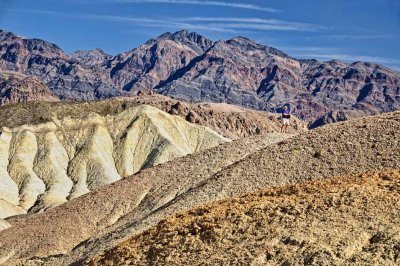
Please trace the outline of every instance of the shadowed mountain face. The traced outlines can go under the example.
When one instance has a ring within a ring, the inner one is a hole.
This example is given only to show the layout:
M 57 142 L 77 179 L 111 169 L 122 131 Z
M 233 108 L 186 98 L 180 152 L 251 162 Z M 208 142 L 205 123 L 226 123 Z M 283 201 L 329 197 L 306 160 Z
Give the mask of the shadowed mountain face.
M 300 60 L 293 58 L 274 48 L 261 45 L 243 37 L 214 42 L 198 34 L 185 31 L 164 34 L 155 39 L 150 40 L 136 49 L 113 56 L 108 55 L 99 49 L 88 51 L 80 51 L 67 55 L 57 46 L 38 39 L 25 39 L 5 31 L 0 31 L 0 70 L 16 71 L 28 75 L 39 76 L 60 99 L 75 100 L 87 100 L 127 95 L 144 90 L 150 90 L 179 99 L 198 102 L 205 101 L 230 103 L 254 109 L 273 111 L 289 103 L 295 115 L 302 119 L 311 122 L 333 111 L 346 111 L 346 119 L 351 118 L 353 113 L 347 111 L 358 110 L 357 114 L 365 115 L 396 110 L 400 109 L 400 73 L 379 65 L 361 62 L 349 64 L 337 61 L 321 62 L 314 60 Z M 333 119 L 322 119 L 316 124 L 324 123 Z

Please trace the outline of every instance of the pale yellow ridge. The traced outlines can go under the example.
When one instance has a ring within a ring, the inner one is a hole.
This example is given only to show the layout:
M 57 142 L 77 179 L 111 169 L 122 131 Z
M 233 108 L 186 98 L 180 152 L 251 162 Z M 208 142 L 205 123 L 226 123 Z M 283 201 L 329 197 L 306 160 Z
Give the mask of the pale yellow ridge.
M 102 116 L 96 113 L 92 113 L 81 119 L 66 117 L 60 120 L 55 118 L 48 122 L 36 125 L 26 125 L 10 129 L 3 128 L 0 143 L 0 219 L 26 212 L 39 212 L 63 203 L 70 199 L 78 197 L 96 188 L 119 180 L 148 167 L 166 162 L 172 159 L 212 147 L 229 140 L 208 128 L 189 123 L 179 116 L 173 116 L 153 107 L 144 105 L 127 109 L 115 115 Z

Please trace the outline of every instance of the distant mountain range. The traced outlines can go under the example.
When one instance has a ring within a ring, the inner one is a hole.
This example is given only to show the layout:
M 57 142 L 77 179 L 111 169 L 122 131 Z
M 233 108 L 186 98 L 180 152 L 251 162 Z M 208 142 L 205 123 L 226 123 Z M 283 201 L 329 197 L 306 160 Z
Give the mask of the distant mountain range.
M 309 122 L 313 126 L 364 115 L 392 111 L 400 109 L 400 73 L 380 65 L 363 62 L 348 64 L 337 61 L 322 62 L 315 60 L 300 60 L 292 57 L 277 49 L 262 45 L 243 37 L 239 37 L 215 42 L 200 35 L 183 30 L 175 33 L 166 33 L 130 51 L 113 56 L 99 49 L 87 51 L 78 51 L 67 55 L 58 46 L 39 39 L 27 39 L 6 31 L 0 31 L 0 71 L 38 77 L 50 89 L 52 94 L 61 100 L 90 100 L 132 95 L 139 91 L 152 90 L 176 99 L 197 102 L 224 102 L 258 110 L 274 111 L 289 103 L 294 114 L 300 118 Z

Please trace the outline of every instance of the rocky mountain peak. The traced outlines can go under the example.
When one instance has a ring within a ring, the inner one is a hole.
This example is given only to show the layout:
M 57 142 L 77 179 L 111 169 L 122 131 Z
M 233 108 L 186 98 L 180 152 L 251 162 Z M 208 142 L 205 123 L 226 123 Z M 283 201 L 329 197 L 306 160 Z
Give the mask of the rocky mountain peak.
M 150 40 L 148 43 L 164 40 L 169 40 L 181 43 L 186 45 L 190 47 L 198 53 L 200 54 L 204 52 L 210 48 L 214 43 L 212 40 L 208 39 L 201 35 L 195 32 L 190 32 L 187 30 L 182 30 L 174 33 L 168 32 L 165 33 L 161 35 L 155 39 Z
M 236 36 L 226 42 L 231 43 L 236 42 L 242 44 L 251 44 L 256 45 L 256 42 L 255 41 L 250 39 L 246 37 L 240 36 Z
M 65 55 L 61 48 L 55 44 L 51 43 L 38 39 L 24 39 L 25 43 L 25 48 L 26 48 L 30 51 L 36 51 L 45 53 L 50 52 L 56 54 L 56 55 L 65 56 Z
M 13 38 L 17 37 L 16 35 L 11 32 L 5 30 L 1 30 L 0 28 L 0 41 L 4 41 L 8 38 Z
M 3 30 L 0 31 L 0 49 L 4 46 L 6 53 L 14 53 L 18 58 L 18 54 L 34 53 L 37 54 L 45 54 L 49 57 L 63 57 L 65 56 L 61 48 L 55 44 L 39 39 L 32 38 L 32 39 L 16 35 L 14 33 Z M 15 52 L 20 51 L 17 53 Z
M 101 49 L 99 48 L 94 48 L 96 49 L 84 50 L 79 50 L 72 53 L 69 55 L 74 55 L 91 54 L 96 54 L 106 56 L 111 56 L 105 52 Z
M 69 56 L 79 62 L 89 66 L 97 65 L 101 65 L 107 61 L 108 60 L 112 58 L 112 56 L 108 54 L 101 49 L 99 48 L 94 48 L 96 49 L 86 50 L 79 50 L 70 54 Z
M 261 46 L 256 43 L 256 42 L 245 37 L 239 36 L 238 36 L 224 42 L 228 44 L 228 45 L 239 48 L 246 51 L 253 51 L 257 50 L 261 48 Z

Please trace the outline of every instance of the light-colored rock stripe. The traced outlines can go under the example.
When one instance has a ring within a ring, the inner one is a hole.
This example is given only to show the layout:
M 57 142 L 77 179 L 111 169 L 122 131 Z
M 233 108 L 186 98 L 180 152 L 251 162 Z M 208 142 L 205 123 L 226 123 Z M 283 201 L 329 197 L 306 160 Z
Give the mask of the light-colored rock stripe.
M 67 174 L 67 170 L 69 159 L 67 153 L 54 132 L 46 132 L 37 136 L 38 142 L 38 153 L 36 157 L 36 163 L 33 169 L 36 174 L 43 180 L 47 188 L 44 194 L 41 195 L 39 201 L 32 211 L 36 212 L 51 207 L 56 206 L 65 202 L 66 202 L 73 185 L 72 181 Z
M 9 162 L 9 152 L 11 139 L 12 137 L 11 133 L 3 129 L 0 138 L 0 199 L 7 201 L 12 204 L 18 205 L 19 201 L 19 193 L 17 184 L 13 180 L 9 175 L 7 169 Z
M 35 158 L 38 150 L 36 137 L 34 132 L 26 130 L 16 133 L 12 140 L 11 147 L 12 147 L 8 169 L 9 174 L 16 183 L 20 191 L 20 205 L 23 209 L 28 210 L 33 206 L 40 195 L 44 193 L 46 187 L 42 179 L 39 178 L 33 170 Z

